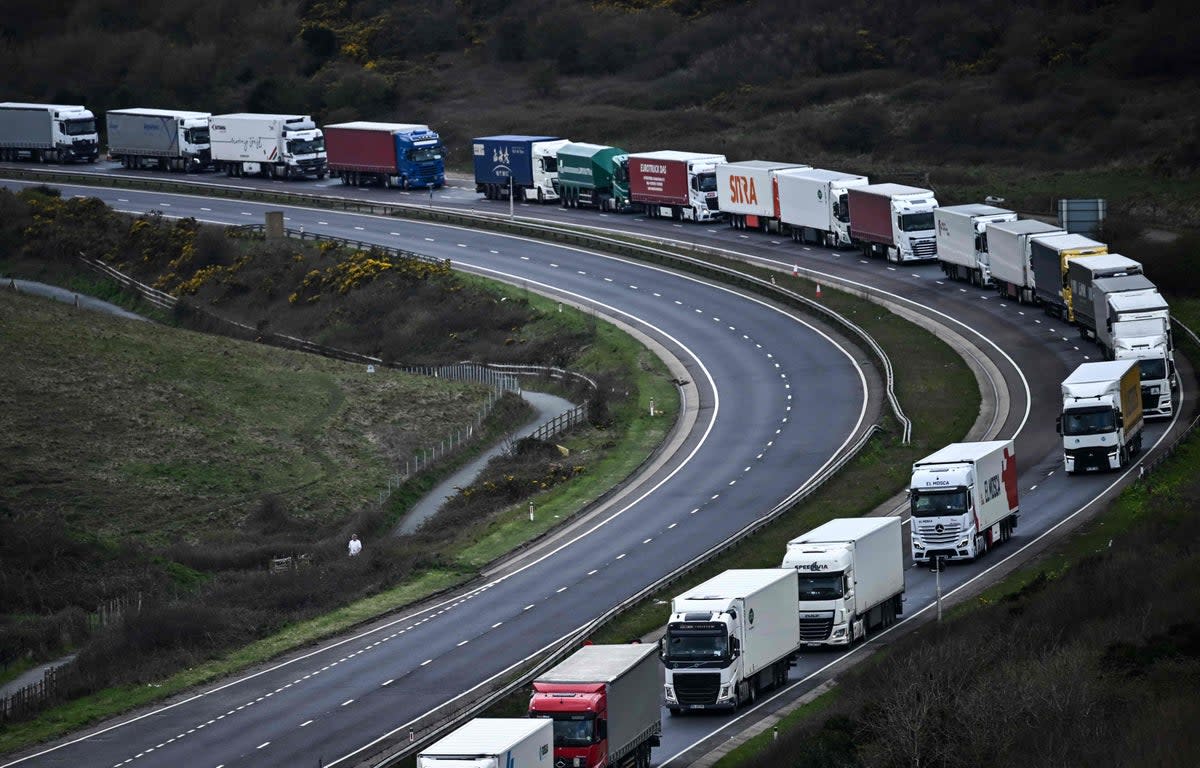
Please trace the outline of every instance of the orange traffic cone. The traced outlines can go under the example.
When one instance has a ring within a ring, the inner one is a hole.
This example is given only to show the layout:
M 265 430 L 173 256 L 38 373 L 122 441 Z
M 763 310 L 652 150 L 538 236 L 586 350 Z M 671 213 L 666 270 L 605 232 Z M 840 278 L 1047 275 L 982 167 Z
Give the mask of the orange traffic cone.
M 798 265 L 794 265 L 793 267 L 792 276 L 794 277 L 798 277 L 799 275 L 799 269 Z
M 822 291 L 821 286 L 818 282 L 816 285 L 816 298 L 819 299 L 822 297 Z

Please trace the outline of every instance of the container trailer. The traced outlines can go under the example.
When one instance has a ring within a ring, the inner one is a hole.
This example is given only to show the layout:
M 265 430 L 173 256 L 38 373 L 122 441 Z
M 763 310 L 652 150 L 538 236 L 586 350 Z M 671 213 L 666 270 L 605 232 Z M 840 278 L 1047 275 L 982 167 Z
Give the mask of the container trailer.
M 937 258 L 945 275 L 950 279 L 964 281 L 980 287 L 992 286 L 987 235 L 987 227 L 994 223 L 1015 222 L 1018 216 L 1015 212 L 989 205 L 968 204 L 936 208 L 934 212 L 936 228 L 936 244 Z
M 1035 234 L 1030 240 L 1030 261 L 1034 275 L 1034 288 L 1035 300 L 1040 303 L 1046 313 L 1072 322 L 1070 287 L 1067 278 L 1069 262 L 1076 258 L 1107 253 L 1107 245 L 1077 234 Z
M 902 612 L 905 585 L 900 517 L 837 518 L 789 541 L 781 567 L 796 569 L 799 579 L 799 620 L 801 640 L 808 647 L 847 645 L 866 638 L 869 632 L 891 625 Z
M 1001 296 L 1026 304 L 1035 304 L 1035 278 L 1031 261 L 1031 238 L 1040 235 L 1067 234 L 1059 227 L 1034 219 L 1025 219 L 1016 221 L 989 223 L 986 228 L 989 266 L 994 287 Z
M 554 721 L 554 765 L 616 768 L 644 768 L 650 765 L 652 747 L 658 746 L 661 729 L 660 684 L 658 650 L 654 645 L 586 645 L 533 681 L 533 693 L 529 705 L 529 716 Z
M 746 569 L 726 571 L 672 599 L 671 613 L 661 645 L 665 672 L 665 704 L 672 715 L 686 710 L 733 709 L 756 700 L 759 692 L 785 684 L 791 662 L 800 647 L 798 611 L 798 572 L 794 569 Z
M 629 196 L 635 210 L 641 210 L 650 218 L 672 218 L 678 220 L 702 222 L 711 221 L 720 217 L 716 172 L 716 167 L 726 162 L 725 156 L 699 153 L 666 150 L 628 155 L 617 159 L 626 169 L 620 176 L 628 179 Z
M 570 141 L 556 137 L 519 135 L 498 135 L 474 138 L 472 142 L 476 189 L 490 200 L 509 200 L 545 202 L 559 200 L 559 188 L 557 152 Z
M 778 232 L 780 227 L 780 208 L 775 179 L 778 172 L 787 169 L 807 169 L 811 166 L 770 161 L 753 160 L 733 163 L 723 163 L 716 166 L 718 207 L 733 228 Z
M 211 168 L 210 113 L 189 111 L 148 108 L 127 108 L 107 111 L 106 116 L 108 145 L 110 158 L 121 163 L 124 168 L 181 171 L 201 171 Z
M 1108 253 L 1069 260 L 1067 271 L 1067 278 L 1071 299 L 1071 315 L 1080 328 L 1081 336 L 1087 339 L 1095 340 L 1097 319 L 1095 315 L 1094 286 L 1096 279 L 1142 275 L 1142 265 L 1137 261 L 1118 254 Z
M 563 144 L 557 152 L 560 191 L 562 206 L 570 208 L 591 207 L 603 211 L 624 211 L 629 205 L 628 190 L 614 185 L 614 175 L 617 169 L 616 158 L 628 154 L 620 148 L 579 142 Z
M 388 188 L 414 189 L 441 188 L 445 183 L 444 150 L 439 134 L 423 124 L 355 121 L 324 126 L 323 130 L 327 147 L 329 172 L 349 185 L 376 185 Z
M 865 187 L 870 181 L 864 176 L 822 169 L 788 169 L 775 172 L 780 220 L 790 233 L 793 240 L 839 248 L 850 247 L 848 190 L 853 187 Z
M 475 718 L 440 740 L 422 750 L 416 757 L 416 768 L 552 768 L 554 764 L 552 752 L 553 726 L 549 720 L 521 718 Z
M 304 178 L 324 179 L 327 173 L 327 156 L 323 134 L 308 115 L 285 115 L 250 113 L 216 115 L 210 118 L 211 153 L 215 168 L 232 176 L 247 176 L 258 175 L 281 179 Z
M 940 561 L 967 560 L 980 556 L 993 546 L 1008 540 L 1017 525 L 1020 512 L 1014 442 L 1010 439 L 1004 440 L 952 444 L 914 463 L 910 485 L 911 537 L 912 556 L 915 562 L 940 565 Z
M 27 160 L 58 163 L 81 162 L 94 163 L 99 154 L 99 140 L 94 114 L 84 106 L 12 102 L 0 103 L 0 161 Z
M 921 260 L 931 260 L 937 257 L 934 214 L 938 204 L 931 190 L 896 184 L 887 183 L 853 187 L 848 190 L 850 224 L 849 228 L 851 239 L 868 255 L 884 255 L 889 261 L 898 263 Z

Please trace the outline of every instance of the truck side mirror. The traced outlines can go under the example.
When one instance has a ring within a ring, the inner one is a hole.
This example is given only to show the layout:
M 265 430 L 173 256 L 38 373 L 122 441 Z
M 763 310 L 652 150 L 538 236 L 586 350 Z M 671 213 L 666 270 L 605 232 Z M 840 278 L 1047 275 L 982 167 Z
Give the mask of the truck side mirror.
M 730 647 L 731 657 L 735 658 L 740 655 L 740 639 L 734 636 L 730 636 Z
M 658 642 L 660 659 L 665 658 L 666 654 L 666 636 L 662 636 Z
M 1056 419 L 1056 431 L 1060 436 L 1062 433 L 1062 417 L 1058 416 Z

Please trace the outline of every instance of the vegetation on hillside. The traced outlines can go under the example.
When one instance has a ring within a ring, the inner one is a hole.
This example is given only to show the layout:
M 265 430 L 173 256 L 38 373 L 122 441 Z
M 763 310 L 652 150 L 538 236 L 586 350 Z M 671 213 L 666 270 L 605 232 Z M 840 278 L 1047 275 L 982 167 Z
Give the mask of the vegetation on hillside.
M 1191 177 L 1200 162 L 1200 112 L 1193 96 L 1200 71 L 1200 18 L 1179 0 L 1123 0 L 944 3 L 813 0 L 604 0 L 275 0 L 262 4 L 217 0 L 202 5 L 121 3 L 114 0 L 58 0 L 35 17 L 20 3 L 0 8 L 0 49 L 14 65 L 0 73 L 0 88 L 8 97 L 86 104 L 99 111 L 128 106 L 309 113 L 324 122 L 360 118 L 431 122 L 449 142 L 451 164 L 468 165 L 468 138 L 489 132 L 549 133 L 643 150 L 665 148 L 723 151 L 732 159 L 781 158 L 868 172 L 882 178 L 900 168 L 929 174 L 935 186 L 958 190 L 981 165 L 1012 170 L 988 174 L 989 190 L 1029 209 L 1045 209 L 1045 191 L 1070 196 L 1105 196 L 1149 219 L 1200 224 Z M 1149 194 L 1134 193 L 1121 184 L 1088 194 L 1094 178 L 1070 175 L 1113 168 L 1148 182 Z M 1033 176 L 1039 192 L 1022 189 Z
M 473 451 L 528 419 L 528 406 L 510 394 L 499 400 L 486 424 L 474 425 L 488 392 L 483 387 L 380 371 L 220 337 L 111 318 L 5 292 L 0 297 L 0 356 L 11 362 L 0 374 L 0 562 L 0 668 L 20 659 L 43 660 L 74 648 L 80 655 L 59 695 L 69 697 L 116 684 L 143 683 L 430 570 L 473 573 L 455 554 L 487 532 L 506 506 L 587 473 L 604 452 L 576 453 L 567 465 L 558 450 L 532 442 L 496 468 L 470 500 L 408 537 L 389 535 L 405 505 L 429 490 L 446 461 L 406 482 L 385 506 L 375 503 L 415 453 L 451 433 L 477 427 Z M 92 287 L 75 254 L 97 256 L 182 299 L 170 321 L 185 327 L 221 329 L 231 319 L 265 333 L 277 331 L 395 362 L 439 364 L 467 359 L 579 366 L 606 386 L 596 392 L 565 392 L 579 401 L 591 397 L 593 421 L 579 433 L 589 443 L 616 444 L 638 406 L 636 361 L 619 364 L 596 351 L 612 339 L 591 317 L 538 309 L 526 295 L 452 273 L 449 265 L 295 240 L 270 241 L 158 215 L 124 217 L 93 199 L 70 198 L 39 187 L 14 194 L 0 189 L 0 268 L 10 275 Z M 139 608 L 101 629 L 88 616 L 98 605 L 116 599 L 134 599 Z M 305 566 L 274 575 L 267 570 L 273 557 L 302 555 Z M 355 530 L 369 542 L 361 557 L 345 558 L 346 538 Z

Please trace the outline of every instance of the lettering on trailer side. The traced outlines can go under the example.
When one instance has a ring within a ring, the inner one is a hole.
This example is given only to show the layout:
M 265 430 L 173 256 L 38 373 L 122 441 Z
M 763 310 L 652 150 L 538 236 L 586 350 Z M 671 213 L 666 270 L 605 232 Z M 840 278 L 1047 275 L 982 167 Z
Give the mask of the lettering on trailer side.
M 754 179 L 742 176 L 731 175 L 729 180 L 730 186 L 731 199 L 733 203 L 750 205 L 749 204 L 758 204 L 758 199 Z
M 667 173 L 667 165 L 656 164 L 642 163 L 640 165 L 640 171 L 643 173 L 652 173 L 663 174 Z
M 1002 464 L 1002 475 L 1007 497 L 1008 505 L 1010 510 L 1018 508 L 1017 466 L 1015 455 L 1011 454 L 1008 448 L 1004 449 Z
M 984 485 L 983 492 L 983 500 L 985 504 L 990 501 L 1000 496 L 1002 486 L 999 473 L 988 479 Z

